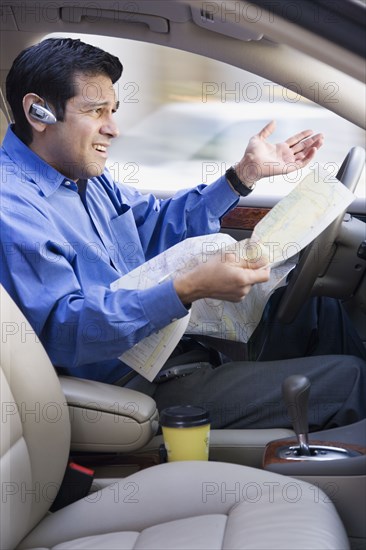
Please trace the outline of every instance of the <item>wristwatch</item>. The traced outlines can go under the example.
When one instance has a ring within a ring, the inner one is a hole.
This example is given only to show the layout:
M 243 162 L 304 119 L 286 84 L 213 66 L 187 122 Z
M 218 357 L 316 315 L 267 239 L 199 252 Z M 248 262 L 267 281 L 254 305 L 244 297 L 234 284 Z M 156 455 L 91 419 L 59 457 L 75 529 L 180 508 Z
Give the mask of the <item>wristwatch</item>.
M 236 172 L 233 166 L 232 166 L 226 170 L 225 175 L 225 176 L 228 181 L 237 192 L 242 196 L 246 196 L 252 192 L 255 187 L 255 183 L 251 186 L 253 187 L 248 187 L 245 183 L 241 181 Z

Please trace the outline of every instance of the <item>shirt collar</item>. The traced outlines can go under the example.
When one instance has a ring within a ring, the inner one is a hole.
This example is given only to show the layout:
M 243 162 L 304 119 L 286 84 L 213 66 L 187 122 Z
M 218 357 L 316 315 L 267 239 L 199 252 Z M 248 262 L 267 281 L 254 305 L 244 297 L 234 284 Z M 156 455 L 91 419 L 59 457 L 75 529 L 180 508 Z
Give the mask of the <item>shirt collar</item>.
M 10 125 L 3 140 L 3 147 L 8 155 L 24 174 L 26 179 L 29 179 L 35 183 L 46 197 L 50 196 L 53 193 L 65 182 L 69 180 L 50 165 L 43 160 L 18 138 Z

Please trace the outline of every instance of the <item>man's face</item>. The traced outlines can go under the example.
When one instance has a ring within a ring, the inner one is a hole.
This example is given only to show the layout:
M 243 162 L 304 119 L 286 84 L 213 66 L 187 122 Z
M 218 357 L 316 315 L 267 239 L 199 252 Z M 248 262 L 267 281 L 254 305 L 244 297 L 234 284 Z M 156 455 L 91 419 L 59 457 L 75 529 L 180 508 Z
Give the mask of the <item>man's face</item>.
M 47 127 L 47 132 L 43 133 L 42 150 L 37 151 L 43 159 L 67 177 L 75 181 L 81 178 L 86 178 L 100 175 L 104 169 L 107 158 L 107 150 L 113 138 L 119 133 L 113 116 L 118 107 L 114 90 L 110 78 L 104 75 L 91 76 L 81 75 L 76 75 L 74 79 L 76 95 L 66 102 L 64 121 Z

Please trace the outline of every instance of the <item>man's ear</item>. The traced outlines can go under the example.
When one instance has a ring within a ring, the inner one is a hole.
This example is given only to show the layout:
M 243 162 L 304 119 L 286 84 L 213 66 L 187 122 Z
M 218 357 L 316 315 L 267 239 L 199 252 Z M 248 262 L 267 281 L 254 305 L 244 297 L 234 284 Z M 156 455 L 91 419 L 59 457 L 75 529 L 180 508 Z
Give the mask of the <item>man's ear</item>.
M 46 128 L 47 124 L 46 124 L 40 120 L 38 120 L 30 115 L 30 113 L 33 103 L 44 107 L 45 103 L 43 99 L 34 93 L 27 93 L 23 98 L 23 106 L 24 112 L 28 122 L 31 126 L 34 131 L 42 133 Z

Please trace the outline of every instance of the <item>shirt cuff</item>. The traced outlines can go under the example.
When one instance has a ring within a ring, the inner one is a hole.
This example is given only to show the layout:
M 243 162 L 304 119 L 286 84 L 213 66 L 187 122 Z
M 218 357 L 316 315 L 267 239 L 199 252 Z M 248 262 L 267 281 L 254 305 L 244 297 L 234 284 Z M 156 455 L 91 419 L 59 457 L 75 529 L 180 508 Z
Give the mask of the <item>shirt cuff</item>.
M 146 316 L 150 321 L 155 330 L 159 330 L 176 320 L 183 317 L 188 314 L 188 310 L 182 303 L 176 292 L 172 279 L 145 290 L 141 291 L 140 300 Z
M 223 175 L 217 180 L 203 189 L 202 195 L 206 197 L 208 209 L 212 215 L 220 218 L 223 216 L 238 203 L 240 197 L 238 195 L 232 188 L 227 181 L 225 175 Z

